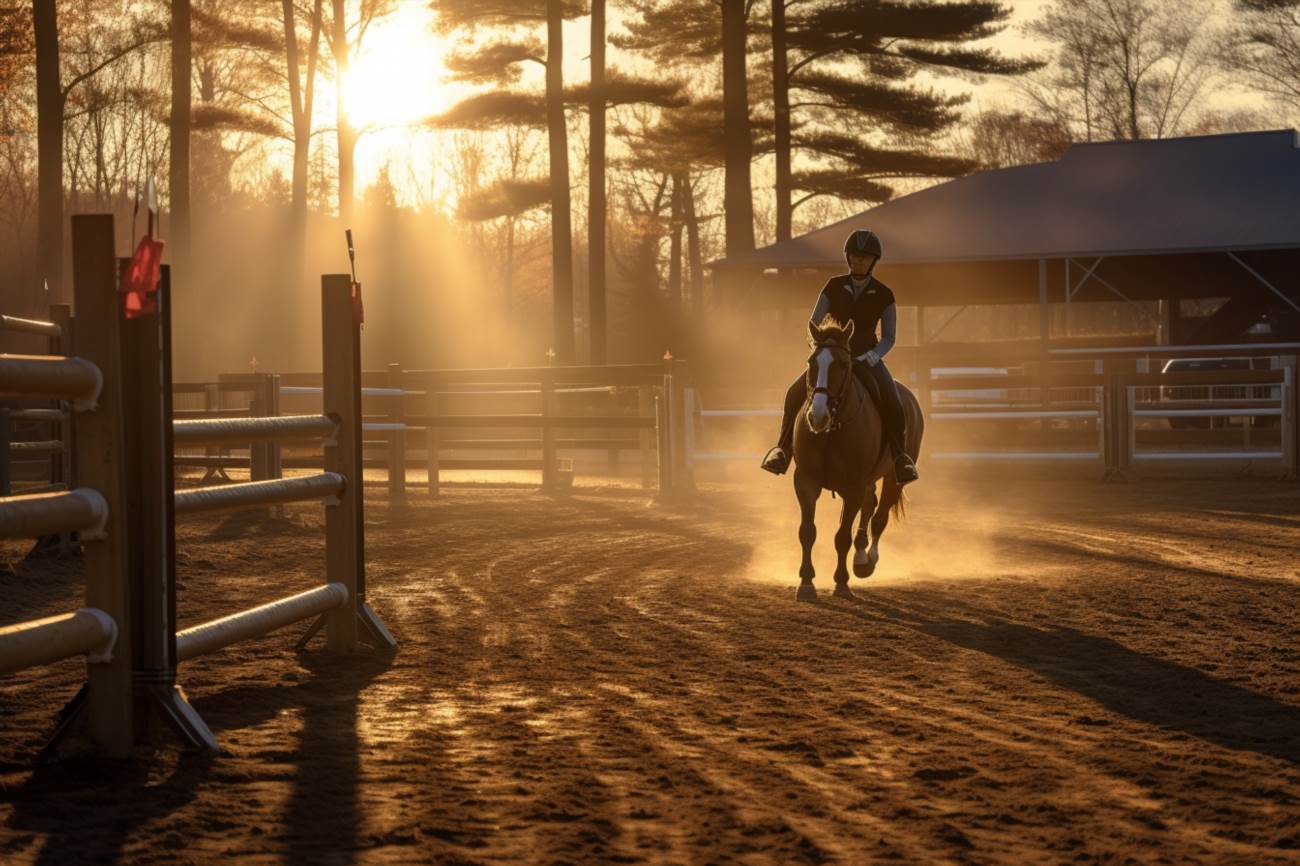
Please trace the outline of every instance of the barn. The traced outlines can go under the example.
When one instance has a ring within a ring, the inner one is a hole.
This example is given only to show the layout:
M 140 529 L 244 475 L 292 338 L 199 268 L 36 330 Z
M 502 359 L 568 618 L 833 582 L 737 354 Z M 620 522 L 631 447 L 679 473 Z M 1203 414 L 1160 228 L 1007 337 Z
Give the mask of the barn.
M 916 308 L 918 343 L 934 338 L 942 322 L 933 315 L 938 310 L 1014 305 L 1037 307 L 1038 339 L 1072 338 L 1070 325 L 1087 314 L 1066 312 L 1073 306 L 1105 303 L 1146 306 L 1137 316 L 1155 342 L 1178 344 L 1292 341 L 1300 337 L 1300 151 L 1295 129 L 1157 140 L 1074 144 L 1058 161 L 982 172 L 909 194 L 803 236 L 712 263 L 717 284 L 726 285 L 720 303 L 779 313 L 772 320 L 804 314 L 824 277 L 843 271 L 842 241 L 852 229 L 869 228 L 882 236 L 886 253 L 877 273 L 898 294 L 900 306 Z

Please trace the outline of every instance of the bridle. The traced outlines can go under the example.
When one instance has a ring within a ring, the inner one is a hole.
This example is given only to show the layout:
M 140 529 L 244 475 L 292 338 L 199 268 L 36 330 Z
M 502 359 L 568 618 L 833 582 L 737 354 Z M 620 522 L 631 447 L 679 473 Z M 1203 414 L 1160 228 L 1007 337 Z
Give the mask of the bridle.
M 805 415 L 805 421 L 811 433 L 818 435 L 835 431 L 847 420 L 839 418 L 839 410 L 852 388 L 855 375 L 852 369 L 852 356 L 850 350 L 839 342 L 819 342 L 814 344 L 814 349 L 808 360 L 809 365 L 822 349 L 828 349 L 833 352 L 840 351 L 850 355 L 850 369 L 837 393 L 833 395 L 828 387 L 814 386 L 809 397 L 814 397 L 819 394 L 825 394 L 828 399 L 828 408 L 831 418 L 830 426 L 825 430 L 820 432 L 813 428 L 811 421 L 812 403 L 810 398 Z

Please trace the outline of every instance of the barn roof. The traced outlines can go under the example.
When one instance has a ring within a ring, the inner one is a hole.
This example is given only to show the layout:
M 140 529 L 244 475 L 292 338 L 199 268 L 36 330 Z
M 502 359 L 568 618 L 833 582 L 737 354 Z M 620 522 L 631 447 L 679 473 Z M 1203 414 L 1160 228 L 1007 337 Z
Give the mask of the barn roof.
M 882 236 L 887 265 L 1097 256 L 1124 256 L 1300 247 L 1300 139 L 1294 129 L 1156 140 L 1074 144 L 1058 161 L 976 173 L 895 199 L 850 218 L 793 239 L 712 263 L 713 267 L 770 268 L 842 268 L 844 238 L 855 228 L 869 228 Z

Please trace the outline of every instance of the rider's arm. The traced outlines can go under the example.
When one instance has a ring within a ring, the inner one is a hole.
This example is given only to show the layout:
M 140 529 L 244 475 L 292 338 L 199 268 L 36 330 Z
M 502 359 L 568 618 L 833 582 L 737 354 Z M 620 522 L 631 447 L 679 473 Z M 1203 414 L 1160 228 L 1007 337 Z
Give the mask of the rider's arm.
M 895 304 L 891 303 L 882 311 L 880 323 L 880 339 L 875 347 L 857 358 L 873 366 L 887 354 L 894 346 L 896 341 L 897 319 L 897 309 Z

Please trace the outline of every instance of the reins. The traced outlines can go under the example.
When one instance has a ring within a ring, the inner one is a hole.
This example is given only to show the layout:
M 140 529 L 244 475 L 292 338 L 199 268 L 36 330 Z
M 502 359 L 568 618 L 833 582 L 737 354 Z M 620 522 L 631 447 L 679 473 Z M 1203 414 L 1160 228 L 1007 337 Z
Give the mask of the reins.
M 844 419 L 839 418 L 839 410 L 842 403 L 852 390 L 856 376 L 852 368 L 853 359 L 850 350 L 838 343 L 829 342 L 819 343 L 814 344 L 814 355 L 822 349 L 829 349 L 833 351 L 844 351 L 850 355 L 850 368 L 838 394 L 831 394 L 830 389 L 822 386 L 815 386 L 810 395 L 810 399 L 818 394 L 825 394 L 828 399 L 828 407 L 831 417 L 831 424 L 824 433 L 833 432 L 855 416 Z M 806 410 L 805 421 L 813 435 L 822 435 L 813 429 Z M 862 401 L 861 396 L 858 401 L 858 408 L 860 411 Z

